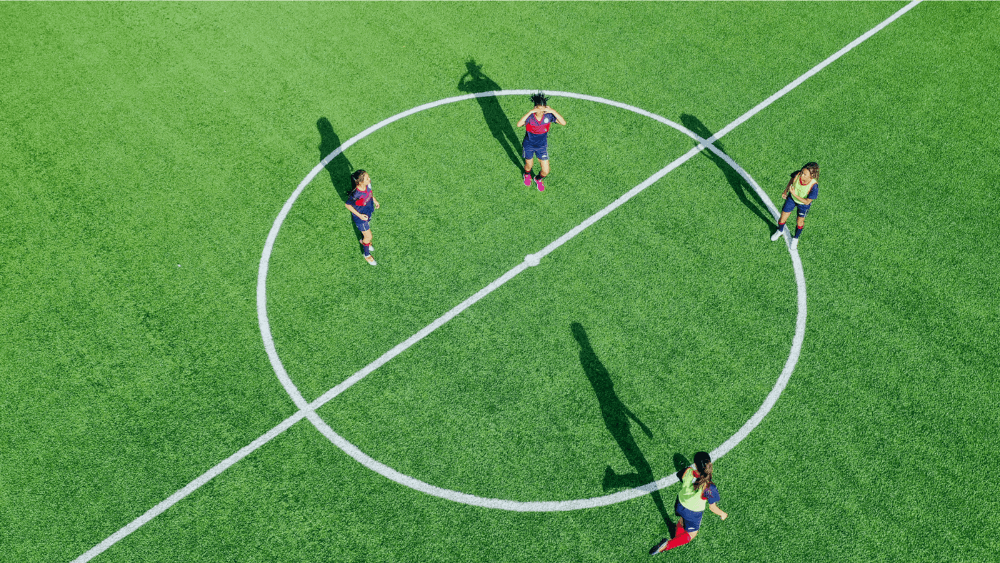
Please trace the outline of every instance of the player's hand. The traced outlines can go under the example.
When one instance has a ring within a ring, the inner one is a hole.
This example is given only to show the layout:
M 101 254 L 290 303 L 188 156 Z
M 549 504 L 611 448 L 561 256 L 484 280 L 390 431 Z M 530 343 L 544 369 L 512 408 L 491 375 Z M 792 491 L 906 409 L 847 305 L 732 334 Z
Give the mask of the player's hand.
M 363 221 L 367 221 L 369 220 L 369 216 L 366 214 L 359 214 L 358 217 Z
M 374 207 L 376 210 L 381 208 L 379 202 L 375 201 L 374 203 Z
M 723 512 L 720 516 L 721 521 L 722 520 L 726 520 L 728 516 L 728 513 Z

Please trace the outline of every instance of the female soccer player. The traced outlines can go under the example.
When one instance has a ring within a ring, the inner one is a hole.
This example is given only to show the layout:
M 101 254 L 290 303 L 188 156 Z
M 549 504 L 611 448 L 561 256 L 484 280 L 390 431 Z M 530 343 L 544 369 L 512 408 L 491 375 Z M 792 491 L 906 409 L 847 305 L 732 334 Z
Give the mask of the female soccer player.
M 376 266 L 376 262 L 371 255 L 372 245 L 372 234 L 370 228 L 370 223 L 374 210 L 380 208 L 380 204 L 374 196 L 371 186 L 371 178 L 365 170 L 356 170 L 351 176 L 354 185 L 354 189 L 345 205 L 350 212 L 355 225 L 361 233 L 363 237 L 360 241 L 366 261 L 372 266 Z
M 793 174 L 781 197 L 785 200 L 779 221 L 777 230 L 771 237 L 771 241 L 777 241 L 782 235 L 788 217 L 793 209 L 797 208 L 797 219 L 796 228 L 791 245 L 792 250 L 796 249 L 801 232 L 804 227 L 804 220 L 812 202 L 818 197 L 818 183 L 819 165 L 815 162 L 809 162 L 799 171 Z
M 550 168 L 547 150 L 547 135 L 552 121 L 565 126 L 567 121 L 557 112 L 547 105 L 548 99 L 543 93 L 539 92 L 531 96 L 531 100 L 534 105 L 533 109 L 522 117 L 517 123 L 517 128 L 526 127 L 526 133 L 522 143 L 525 162 L 524 169 L 524 186 L 530 186 L 533 178 L 539 191 L 544 191 L 545 187 L 542 180 L 549 174 Z M 541 168 L 540 173 L 533 177 L 532 173 L 535 155 L 539 157 Z
M 712 480 L 713 472 L 711 456 L 706 452 L 697 452 L 694 457 L 695 469 L 689 467 L 684 470 L 675 508 L 678 519 L 675 538 L 666 538 L 650 551 L 651 556 L 690 542 L 698 533 L 706 506 L 724 521 L 729 515 L 717 507 L 719 492 Z

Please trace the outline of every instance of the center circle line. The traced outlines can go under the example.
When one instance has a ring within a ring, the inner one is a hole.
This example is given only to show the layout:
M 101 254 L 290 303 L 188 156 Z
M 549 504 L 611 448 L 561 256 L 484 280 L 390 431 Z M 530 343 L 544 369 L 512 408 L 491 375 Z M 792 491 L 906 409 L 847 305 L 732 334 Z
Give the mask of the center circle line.
M 266 350 L 279 381 L 295 403 L 315 427 L 335 445 L 364 466 L 395 482 L 433 496 L 465 504 L 504 510 L 529 512 L 567 511 L 615 504 L 678 483 L 675 473 L 642 486 L 598 497 L 559 501 L 519 501 L 481 497 L 435 486 L 401 473 L 369 456 L 334 431 L 315 411 L 328 402 L 529 267 L 528 260 L 522 261 L 485 287 L 312 402 L 307 402 L 287 374 L 276 351 L 266 310 L 266 278 L 271 251 L 281 226 L 295 201 L 308 184 L 338 155 L 357 142 L 389 124 L 419 112 L 446 104 L 480 97 L 531 94 L 533 90 L 504 90 L 456 96 L 421 105 L 388 118 L 354 136 L 328 155 L 306 176 L 283 206 L 270 231 L 262 255 L 258 278 L 258 316 Z M 532 254 L 532 262 L 540 260 L 625 203 L 706 148 L 724 161 L 745 179 L 776 219 L 777 210 L 766 194 L 746 171 L 709 141 L 679 124 L 637 107 L 599 97 L 560 91 L 547 91 L 550 95 L 579 99 L 618 107 L 659 121 L 687 135 L 697 142 L 696 146 L 536 253 Z M 783 370 L 761 407 L 735 434 L 711 452 L 713 459 L 719 459 L 739 443 L 761 422 L 777 401 L 786 386 L 800 354 L 806 323 L 806 291 L 803 269 L 797 252 L 789 249 L 796 281 L 798 310 L 792 348 Z

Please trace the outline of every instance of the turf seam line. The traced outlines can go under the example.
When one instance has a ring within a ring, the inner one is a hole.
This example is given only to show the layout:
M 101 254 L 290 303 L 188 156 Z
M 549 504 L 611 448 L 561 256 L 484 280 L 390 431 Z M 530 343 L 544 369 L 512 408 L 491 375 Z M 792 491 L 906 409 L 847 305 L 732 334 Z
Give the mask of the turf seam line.
M 322 422 L 296 389 L 294 394 L 289 393 L 299 410 L 266 433 L 221 462 L 160 503 L 155 506 L 71 562 L 73 563 L 86 563 L 118 542 L 199 488 L 204 484 L 275 437 L 279 435 L 303 418 L 317 419 Z M 906 13 L 923 0 L 914 0 L 872 29 L 806 73 L 778 92 L 756 106 L 745 114 L 705 141 L 711 143 L 718 139 L 759 112 L 809 78 Z M 300 193 L 307 183 L 313 179 L 325 165 L 328 160 L 324 159 L 323 166 L 310 173 L 296 191 Z M 755 415 L 740 430 L 738 434 L 749 428 L 746 433 L 758 424 L 763 417 Z M 723 454 L 735 445 L 732 438 L 713 452 L 714 453 L 724 449 Z M 269 235 L 266 247 L 270 251 L 278 232 L 273 226 L 272 230 L 274 237 Z M 651 491 L 659 487 L 657 482 L 633 490 L 649 489 Z M 340 147 L 340 151 L 347 148 L 356 141 L 352 139 Z M 274 350 L 274 344 L 272 339 L 270 342 L 265 341 L 265 348 Z M 281 211 L 286 215 L 291 206 L 289 202 Z M 768 208 L 775 213 L 773 206 L 766 197 L 764 201 L 768 203 Z M 260 268 L 265 271 L 267 266 L 263 258 Z M 771 400 L 773 395 L 776 402 L 775 390 L 766 399 Z M 695 153 L 700 152 L 702 146 L 700 143 L 696 150 L 692 149 Z M 260 293 L 260 285 L 258 285 L 258 298 L 262 297 Z M 805 309 L 801 307 L 800 312 L 801 318 Z M 336 155 L 332 153 L 328 158 L 331 160 Z M 324 422 L 316 428 L 326 426 Z M 372 128 L 376 128 L 382 125 L 377 125 Z M 802 342 L 797 342 L 800 347 Z M 714 149 L 714 145 L 708 148 Z M 802 299 L 800 295 L 800 305 Z

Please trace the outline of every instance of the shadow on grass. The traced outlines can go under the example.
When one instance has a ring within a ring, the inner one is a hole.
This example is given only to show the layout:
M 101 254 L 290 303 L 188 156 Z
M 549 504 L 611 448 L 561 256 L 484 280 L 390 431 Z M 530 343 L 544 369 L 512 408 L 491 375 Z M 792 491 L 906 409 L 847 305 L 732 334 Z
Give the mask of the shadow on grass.
M 353 190 L 353 183 L 350 176 L 354 171 L 353 167 L 342 151 L 329 163 L 325 167 L 330 176 L 331 182 L 342 201 L 346 203 Z M 334 130 L 329 120 L 322 116 L 317 122 L 317 127 L 321 140 L 319 147 L 321 161 L 343 144 Z M 346 209 L 344 209 L 344 219 L 350 222 L 359 241 L 362 237 L 361 233 L 357 228 Z
M 678 453 L 673 456 L 673 461 L 676 472 L 677 471 L 676 475 L 679 481 L 681 480 L 685 471 L 691 464 L 691 463 L 682 453 Z
M 623 474 L 616 474 L 610 466 L 606 467 L 602 483 L 605 491 L 620 488 L 633 488 L 656 481 L 652 468 L 632 435 L 630 419 L 634 421 L 647 436 L 652 438 L 652 432 L 617 396 L 609 373 L 597 356 L 590 344 L 586 331 L 581 324 L 574 322 L 571 326 L 571 330 L 580 347 L 580 362 L 598 400 L 606 427 L 618 445 L 630 465 L 635 469 L 635 473 Z M 667 512 L 659 490 L 651 492 L 653 501 L 671 532 L 674 525 Z
M 520 157 L 521 142 L 509 120 L 499 103 L 497 96 L 476 97 L 481 109 L 485 120 L 492 134 L 507 154 L 510 160 L 519 171 L 523 168 L 524 164 Z M 478 93 L 503 90 L 498 84 L 482 72 L 482 66 L 476 64 L 475 60 L 471 59 L 465 63 L 467 71 L 461 76 L 457 86 L 459 91 L 467 93 Z
M 742 203 L 762 220 L 767 226 L 769 232 L 776 230 L 777 226 L 763 202 L 754 190 L 739 173 L 732 168 L 721 158 L 712 151 L 706 149 L 701 152 L 721 170 L 735 193 Z M 714 135 L 697 117 L 687 114 L 681 114 L 680 118 L 683 125 L 706 140 Z M 722 143 L 718 140 L 713 143 L 717 148 L 728 156 Z

